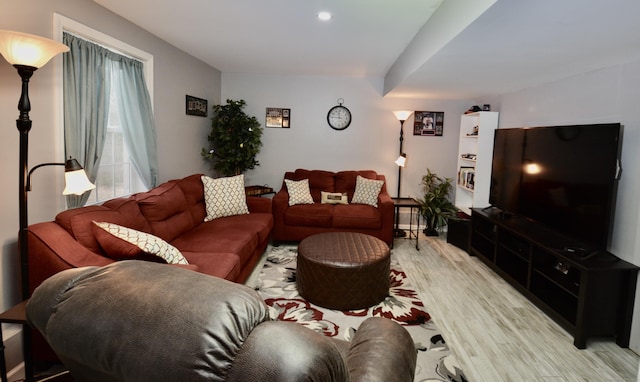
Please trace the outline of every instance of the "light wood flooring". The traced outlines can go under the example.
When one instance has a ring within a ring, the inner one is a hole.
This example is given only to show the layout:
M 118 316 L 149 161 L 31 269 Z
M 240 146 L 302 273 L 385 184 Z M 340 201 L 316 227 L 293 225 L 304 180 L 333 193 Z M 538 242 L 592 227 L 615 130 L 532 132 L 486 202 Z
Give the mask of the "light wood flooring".
M 395 239 L 393 253 L 399 260 L 435 323 L 439 328 L 465 374 L 470 382 L 563 382 L 578 381 L 601 382 L 637 382 L 640 357 L 629 349 L 620 348 L 613 340 L 589 341 L 587 349 L 579 350 L 573 346 L 573 337 L 478 259 L 446 242 L 446 233 L 436 238 L 426 237 L 420 232 L 420 251 L 415 250 L 415 240 Z M 265 257 L 245 284 L 254 287 Z
M 420 233 L 420 251 L 415 251 L 415 242 L 404 239 L 396 239 L 392 256 L 397 256 L 405 271 L 416 287 L 426 309 L 432 316 L 469 380 L 477 382 L 522 381 L 594 381 L 601 382 L 618 381 L 637 382 L 640 357 L 631 350 L 621 348 L 612 340 L 589 341 L 587 349 L 579 350 L 573 346 L 573 337 L 547 316 L 478 259 L 447 243 L 445 233 L 437 238 L 426 237 Z

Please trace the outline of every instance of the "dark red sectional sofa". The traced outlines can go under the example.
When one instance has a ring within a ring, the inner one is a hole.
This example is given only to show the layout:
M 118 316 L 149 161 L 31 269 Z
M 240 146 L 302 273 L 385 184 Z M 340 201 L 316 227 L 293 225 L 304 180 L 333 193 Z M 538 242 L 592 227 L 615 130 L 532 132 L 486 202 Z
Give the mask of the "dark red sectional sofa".
M 190 264 L 183 266 L 199 272 L 238 282 L 245 281 L 269 243 L 273 220 L 270 200 L 257 197 L 246 197 L 250 214 L 223 217 L 204 223 L 206 213 L 201 173 L 181 179 L 169 181 L 147 192 L 136 194 L 129 197 L 113 199 L 99 206 L 89 206 L 63 211 L 56 216 L 55 221 L 30 225 L 28 234 L 29 250 L 29 281 L 31 291 L 47 278 L 65 269 L 87 266 L 101 266 L 118 261 L 110 257 L 96 240 L 92 227 L 92 221 L 113 223 L 157 236 L 179 249 Z

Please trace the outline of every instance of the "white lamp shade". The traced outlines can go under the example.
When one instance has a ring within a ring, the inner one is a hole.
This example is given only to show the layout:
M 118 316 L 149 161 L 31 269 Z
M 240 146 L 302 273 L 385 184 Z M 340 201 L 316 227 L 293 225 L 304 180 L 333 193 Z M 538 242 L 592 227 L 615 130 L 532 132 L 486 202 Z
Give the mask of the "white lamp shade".
M 89 180 L 83 168 L 79 170 L 71 171 L 65 171 L 65 183 L 66 185 L 63 191 L 63 195 L 81 195 L 85 192 L 96 188 L 96 186 L 92 183 Z
M 4 30 L 0 30 L 0 54 L 12 65 L 21 65 L 39 68 L 46 64 L 52 58 L 56 55 L 63 52 L 69 51 L 69 47 L 56 41 L 38 36 L 17 32 Z
M 395 111 L 393 112 L 398 120 L 400 121 L 404 121 L 414 112 L 405 110 L 403 111 Z
M 405 167 L 406 159 L 406 155 L 400 155 L 394 163 L 401 167 Z

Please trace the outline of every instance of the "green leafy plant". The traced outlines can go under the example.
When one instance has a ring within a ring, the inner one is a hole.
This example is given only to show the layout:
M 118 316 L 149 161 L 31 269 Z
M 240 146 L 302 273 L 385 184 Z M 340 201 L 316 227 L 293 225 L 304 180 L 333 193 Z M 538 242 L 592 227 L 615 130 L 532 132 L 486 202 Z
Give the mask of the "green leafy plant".
M 210 161 L 214 170 L 224 176 L 238 175 L 259 165 L 256 157 L 260 150 L 261 146 L 262 127 L 256 118 L 249 116 L 242 110 L 247 103 L 243 100 L 235 100 L 227 99 L 226 105 L 213 105 L 214 115 L 212 119 L 212 128 L 208 138 L 210 149 L 202 148 L 201 154 L 203 158 Z
M 452 178 L 443 178 L 427 169 L 427 174 L 423 176 L 421 184 L 423 188 L 424 196 L 420 199 L 416 199 L 420 206 L 420 213 L 425 218 L 426 226 L 424 233 L 429 236 L 437 236 L 440 229 L 447 225 L 448 218 L 455 216 L 457 209 L 454 204 L 450 201 L 449 196 L 453 189 Z

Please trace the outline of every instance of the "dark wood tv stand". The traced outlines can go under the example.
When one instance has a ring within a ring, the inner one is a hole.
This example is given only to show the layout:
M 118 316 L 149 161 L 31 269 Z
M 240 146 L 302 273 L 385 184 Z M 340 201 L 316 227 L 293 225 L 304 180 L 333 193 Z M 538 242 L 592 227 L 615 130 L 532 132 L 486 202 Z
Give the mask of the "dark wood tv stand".
M 565 250 L 576 247 L 576 242 L 540 224 L 523 217 L 503 215 L 497 208 L 473 209 L 471 218 L 471 255 L 475 255 L 574 336 L 574 345 L 581 349 L 586 348 L 588 337 L 614 337 L 620 347 L 629 347 L 630 335 L 638 267 L 620 259 L 606 251 L 589 252 L 586 259 Z

